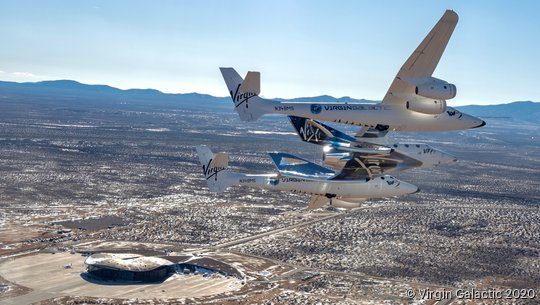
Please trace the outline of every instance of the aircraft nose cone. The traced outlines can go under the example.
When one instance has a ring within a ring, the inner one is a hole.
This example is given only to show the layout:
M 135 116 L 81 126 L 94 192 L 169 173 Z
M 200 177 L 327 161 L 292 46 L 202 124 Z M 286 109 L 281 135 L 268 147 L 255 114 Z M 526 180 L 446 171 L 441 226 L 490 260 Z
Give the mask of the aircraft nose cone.
M 481 121 L 483 122 L 477 126 L 476 126 L 472 128 L 477 128 L 482 127 L 486 125 L 486 122 L 485 121 Z
M 421 189 L 417 187 L 417 189 L 414 193 L 413 191 L 413 194 L 417 193 L 421 191 Z
M 419 188 L 415 185 L 402 181 L 401 182 L 399 187 L 401 190 L 402 194 L 410 194 L 415 193 L 419 191 Z

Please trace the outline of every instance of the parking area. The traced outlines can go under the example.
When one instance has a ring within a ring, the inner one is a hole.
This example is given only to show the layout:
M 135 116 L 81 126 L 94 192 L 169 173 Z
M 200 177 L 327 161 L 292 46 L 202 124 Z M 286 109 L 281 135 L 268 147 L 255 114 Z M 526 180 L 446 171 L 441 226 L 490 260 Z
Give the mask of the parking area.
M 241 281 L 235 277 L 227 278 L 220 276 L 203 277 L 202 275 L 174 275 L 162 283 L 158 284 L 102 285 L 88 282 L 81 277 L 81 272 L 85 272 L 84 257 L 78 254 L 71 254 L 66 251 L 54 254 L 38 254 L 15 258 L 0 263 L 0 274 L 3 278 L 19 285 L 27 287 L 34 290 L 28 294 L 0 301 L 0 304 L 27 304 L 57 296 L 70 295 L 115 298 L 189 298 L 217 294 L 241 288 Z

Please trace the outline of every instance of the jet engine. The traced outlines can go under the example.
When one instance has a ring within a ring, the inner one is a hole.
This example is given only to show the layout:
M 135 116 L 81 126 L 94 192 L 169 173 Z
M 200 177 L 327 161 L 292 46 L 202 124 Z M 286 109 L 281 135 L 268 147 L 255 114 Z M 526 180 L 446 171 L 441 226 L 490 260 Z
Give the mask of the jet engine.
M 402 80 L 414 86 L 414 92 L 417 98 L 413 98 L 406 103 L 406 108 L 418 112 L 428 114 L 439 114 L 446 111 L 446 100 L 454 98 L 457 94 L 457 90 L 456 86 L 443 80 L 432 77 L 427 77 L 423 78 L 405 78 Z
M 412 100 L 406 102 L 406 108 L 410 110 L 426 114 L 440 114 L 446 111 L 446 100 L 429 100 L 423 99 L 421 100 Z
M 442 100 L 446 100 L 451 99 L 455 97 L 457 93 L 457 89 L 455 85 L 447 82 L 443 80 L 432 77 L 427 77 L 423 78 L 404 78 L 403 80 L 411 85 L 415 86 L 415 93 L 416 95 L 430 99 Z
M 347 162 L 351 160 L 355 155 L 351 152 L 346 151 L 337 149 L 330 146 L 326 146 L 323 150 L 323 162 L 328 165 L 334 168 L 338 168 L 340 169 L 344 167 Z
M 436 99 L 445 100 L 451 99 L 455 97 L 457 93 L 457 89 L 455 85 L 447 83 L 443 81 L 437 82 L 431 82 L 415 86 L 415 92 L 417 95 L 432 99 Z

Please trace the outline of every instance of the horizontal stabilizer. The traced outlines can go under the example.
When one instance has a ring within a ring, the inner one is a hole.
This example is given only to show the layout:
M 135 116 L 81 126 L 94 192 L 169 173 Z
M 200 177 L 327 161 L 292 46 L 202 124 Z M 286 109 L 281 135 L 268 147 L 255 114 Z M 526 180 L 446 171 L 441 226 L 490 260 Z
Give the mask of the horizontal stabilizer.
M 290 154 L 282 153 L 269 153 L 276 167 L 282 176 L 293 177 L 301 179 L 322 180 L 327 180 L 335 176 L 335 172 L 331 170 L 296 156 Z

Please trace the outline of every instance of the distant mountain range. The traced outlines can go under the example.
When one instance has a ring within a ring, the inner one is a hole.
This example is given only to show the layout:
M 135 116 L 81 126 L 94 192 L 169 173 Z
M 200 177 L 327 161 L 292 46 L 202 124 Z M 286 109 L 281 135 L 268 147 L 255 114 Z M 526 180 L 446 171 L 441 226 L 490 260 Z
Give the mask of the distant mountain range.
M 160 107 L 186 108 L 193 109 L 220 111 L 231 111 L 231 102 L 229 97 L 217 97 L 205 94 L 194 93 L 182 94 L 167 94 L 154 89 L 134 89 L 124 90 L 105 85 L 89 85 L 70 80 L 47 81 L 22 83 L 0 81 L 0 97 L 13 97 L 22 98 L 39 97 L 45 100 L 74 100 L 74 102 L 91 102 L 95 104 L 151 104 Z M 501 118 L 527 121 L 536 123 L 540 123 L 540 102 L 519 101 L 505 104 L 493 105 L 478 105 L 460 106 L 456 108 L 469 114 L 481 117 Z M 282 99 L 278 98 L 275 100 L 300 102 L 331 101 L 376 103 L 376 101 L 346 97 L 337 98 L 326 95 L 313 97 L 305 97 L 290 99 Z

